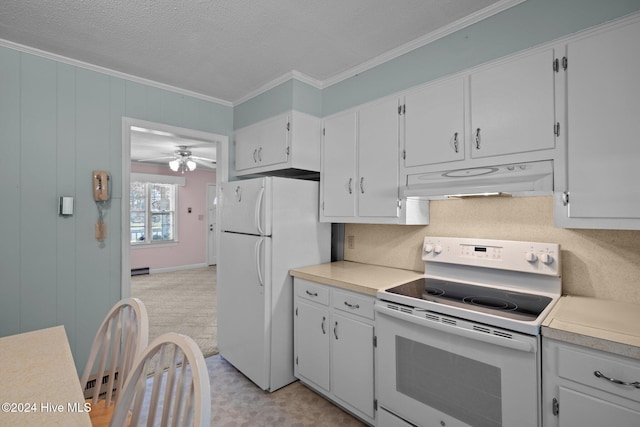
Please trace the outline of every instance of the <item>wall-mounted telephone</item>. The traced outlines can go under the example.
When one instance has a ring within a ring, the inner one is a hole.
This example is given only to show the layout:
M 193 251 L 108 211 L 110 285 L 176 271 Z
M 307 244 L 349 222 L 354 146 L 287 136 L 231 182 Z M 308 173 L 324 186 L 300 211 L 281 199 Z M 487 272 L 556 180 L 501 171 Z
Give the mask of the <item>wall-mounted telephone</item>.
M 106 225 L 103 220 L 103 207 L 106 207 L 110 196 L 110 176 L 108 172 L 100 170 L 93 170 L 93 193 L 94 199 L 98 208 L 99 218 L 95 226 L 95 238 L 102 243 L 106 237 Z
M 105 201 L 109 200 L 110 194 L 110 177 L 108 172 L 99 170 L 95 170 L 93 173 L 93 193 L 95 202 Z

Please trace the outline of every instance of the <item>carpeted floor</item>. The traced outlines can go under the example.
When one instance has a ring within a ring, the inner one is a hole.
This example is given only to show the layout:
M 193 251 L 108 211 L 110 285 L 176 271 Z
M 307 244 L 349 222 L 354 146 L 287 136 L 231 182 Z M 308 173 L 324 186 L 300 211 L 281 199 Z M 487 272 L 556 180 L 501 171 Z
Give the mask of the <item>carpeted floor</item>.
M 161 334 L 168 332 L 178 332 L 189 336 L 194 339 L 201 349 L 205 357 L 217 354 L 216 277 L 216 266 L 165 273 L 135 276 L 131 277 L 131 296 L 140 298 L 145 305 L 149 318 L 149 342 Z

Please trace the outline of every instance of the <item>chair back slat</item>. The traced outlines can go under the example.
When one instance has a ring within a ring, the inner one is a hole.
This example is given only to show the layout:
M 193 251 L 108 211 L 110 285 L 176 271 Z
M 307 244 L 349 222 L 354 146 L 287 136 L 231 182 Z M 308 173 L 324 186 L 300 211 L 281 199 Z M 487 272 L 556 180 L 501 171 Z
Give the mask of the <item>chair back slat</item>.
M 127 298 L 119 301 L 112 307 L 103 320 L 95 335 L 85 367 L 80 378 L 81 384 L 84 388 L 85 398 L 90 398 L 93 406 L 100 400 L 105 400 L 105 407 L 115 403 L 133 363 L 134 359 L 148 344 L 148 315 L 144 305 L 138 298 Z
M 185 335 L 174 333 L 167 333 L 153 340 L 145 350 L 138 356 L 119 396 L 110 426 L 115 427 L 134 426 L 146 421 L 147 425 L 159 425 L 165 427 L 193 426 L 210 425 L 211 410 L 209 377 L 202 352 L 194 341 Z M 147 379 L 146 375 L 151 362 L 155 363 L 153 376 Z M 148 406 L 141 405 L 148 395 Z M 166 360 L 171 361 L 165 370 Z M 128 414 L 132 415 L 128 421 Z M 142 413 L 143 408 L 146 413 Z

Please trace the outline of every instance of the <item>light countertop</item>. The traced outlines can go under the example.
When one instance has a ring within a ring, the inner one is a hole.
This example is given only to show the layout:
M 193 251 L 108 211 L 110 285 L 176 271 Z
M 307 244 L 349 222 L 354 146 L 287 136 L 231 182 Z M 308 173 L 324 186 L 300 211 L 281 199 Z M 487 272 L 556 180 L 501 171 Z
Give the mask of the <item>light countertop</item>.
M 65 331 L 63 326 L 54 327 L 0 338 L 0 352 L 3 356 L 3 365 L 0 371 L 0 386 L 3 405 L 3 410 L 0 414 L 0 425 L 29 426 L 92 426 L 84 405 L 85 401 Z M 12 406 L 5 407 L 5 402 Z
M 542 323 L 542 336 L 547 337 L 636 359 L 640 359 L 640 307 L 636 304 L 587 297 L 573 296 L 563 296 Z
M 385 289 L 391 287 L 422 277 L 424 273 L 414 271 L 346 261 L 339 261 L 330 263 L 323 264 L 294 269 L 289 272 L 292 276 L 323 284 L 335 286 L 340 288 L 365 294 L 375 296 L 378 290 Z
M 640 360 L 640 307 L 634 304 L 588 297 L 572 296 L 563 296 L 542 323 L 542 335 L 547 337 Z M 378 290 L 389 288 L 424 276 L 421 272 L 346 261 L 328 263 L 293 269 L 289 272 L 292 276 L 365 294 L 375 296 Z

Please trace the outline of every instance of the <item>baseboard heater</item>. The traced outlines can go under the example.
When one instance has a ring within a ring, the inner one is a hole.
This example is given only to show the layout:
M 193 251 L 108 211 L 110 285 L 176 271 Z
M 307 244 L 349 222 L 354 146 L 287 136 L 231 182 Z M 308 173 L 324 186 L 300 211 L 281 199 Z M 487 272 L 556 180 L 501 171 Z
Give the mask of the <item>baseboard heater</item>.
M 147 267 L 143 267 L 145 268 L 139 268 L 131 269 L 131 276 L 144 275 L 146 274 L 147 276 L 149 273 L 149 268 Z

